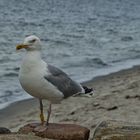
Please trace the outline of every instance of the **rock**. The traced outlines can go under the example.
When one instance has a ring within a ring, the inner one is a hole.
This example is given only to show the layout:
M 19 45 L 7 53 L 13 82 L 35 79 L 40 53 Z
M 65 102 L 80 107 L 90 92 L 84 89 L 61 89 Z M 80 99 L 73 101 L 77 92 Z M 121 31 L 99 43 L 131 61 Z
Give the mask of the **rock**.
M 118 107 L 116 106 L 111 107 L 107 108 L 108 111 L 110 111 L 118 109 Z
M 93 140 L 140 140 L 140 123 L 133 123 L 113 120 L 108 120 L 110 121 L 104 121 L 99 124 L 96 128 L 93 136 Z
M 0 134 L 8 134 L 12 132 L 8 129 L 4 127 L 0 127 Z
M 0 140 L 42 140 L 42 139 L 42 138 L 35 136 L 30 135 L 18 134 L 3 134 L 5 135 L 0 135 Z M 43 139 L 44 140 L 49 140 L 47 139 Z
M 19 133 L 26 134 L 33 133 L 37 136 L 45 138 L 60 140 L 88 140 L 89 136 L 89 134 L 90 130 L 84 127 L 78 125 L 72 124 L 62 124 L 50 123 L 47 127 L 43 126 L 38 123 L 33 123 L 35 124 L 28 124 L 19 129 Z
M 133 99 L 138 98 L 140 101 L 140 95 L 133 95 L 135 96 L 126 95 L 125 98 L 128 99 Z

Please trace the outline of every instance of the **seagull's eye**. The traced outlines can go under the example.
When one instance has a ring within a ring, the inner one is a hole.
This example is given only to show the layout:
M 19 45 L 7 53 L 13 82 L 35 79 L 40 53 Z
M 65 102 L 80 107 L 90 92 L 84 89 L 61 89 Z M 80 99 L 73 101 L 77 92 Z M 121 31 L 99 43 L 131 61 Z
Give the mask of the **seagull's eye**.
M 31 40 L 30 39 L 29 43 L 33 43 L 37 40 L 35 39 Z

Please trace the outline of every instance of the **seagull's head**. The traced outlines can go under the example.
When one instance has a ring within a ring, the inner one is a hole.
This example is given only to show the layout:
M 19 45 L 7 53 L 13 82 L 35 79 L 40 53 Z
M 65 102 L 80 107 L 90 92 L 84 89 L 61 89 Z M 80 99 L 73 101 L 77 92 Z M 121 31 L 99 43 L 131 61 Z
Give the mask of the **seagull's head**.
M 26 37 L 23 42 L 23 43 L 20 44 L 16 46 L 16 50 L 19 50 L 24 48 L 25 49 L 28 51 L 41 50 L 41 43 L 40 39 L 36 36 L 35 35 L 31 35 L 31 36 Z

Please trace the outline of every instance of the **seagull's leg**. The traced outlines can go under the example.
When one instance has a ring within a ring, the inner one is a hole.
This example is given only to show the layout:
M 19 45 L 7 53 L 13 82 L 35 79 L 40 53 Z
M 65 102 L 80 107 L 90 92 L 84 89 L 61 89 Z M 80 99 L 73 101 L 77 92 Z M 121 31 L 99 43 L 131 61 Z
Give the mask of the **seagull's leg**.
M 51 104 L 50 102 L 48 110 L 48 114 L 46 124 L 48 127 L 50 117 L 51 111 Z
M 43 110 L 43 106 L 42 99 L 39 99 L 40 105 L 40 116 L 41 124 L 43 125 L 45 121 L 44 118 Z

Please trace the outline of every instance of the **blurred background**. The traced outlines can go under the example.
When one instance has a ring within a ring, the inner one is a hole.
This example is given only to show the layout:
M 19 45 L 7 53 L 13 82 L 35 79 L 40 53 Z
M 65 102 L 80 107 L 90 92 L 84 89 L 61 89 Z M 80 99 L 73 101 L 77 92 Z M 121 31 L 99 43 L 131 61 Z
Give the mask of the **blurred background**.
M 123 69 L 129 68 L 135 65 L 139 65 L 140 63 L 140 0 L 129 1 L 131 0 L 32 0 L 0 0 L 0 109 L 13 102 L 31 97 L 22 90 L 18 80 L 18 75 L 19 67 L 25 52 L 16 52 L 15 47 L 17 44 L 22 42 L 25 36 L 34 34 L 41 38 L 43 47 L 43 57 L 47 62 L 56 66 L 62 69 L 70 75 L 71 77 L 79 82 L 90 80 L 97 76 L 108 74 Z

